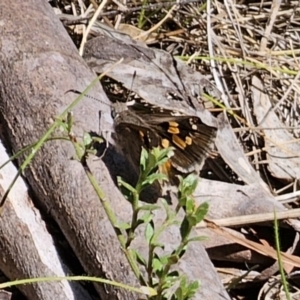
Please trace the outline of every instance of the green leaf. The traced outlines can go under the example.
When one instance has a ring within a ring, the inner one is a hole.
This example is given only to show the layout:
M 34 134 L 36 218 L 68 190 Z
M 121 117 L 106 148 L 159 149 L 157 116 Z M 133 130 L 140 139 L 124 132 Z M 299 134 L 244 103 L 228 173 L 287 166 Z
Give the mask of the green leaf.
M 177 263 L 178 263 L 179 259 L 179 256 L 174 254 L 170 256 L 168 260 L 168 263 L 173 265 Z
M 148 152 L 143 148 L 141 152 L 140 165 L 140 175 L 138 181 L 136 185 L 136 189 L 139 193 L 143 190 L 148 186 L 153 184 L 156 181 L 167 181 L 168 177 L 164 174 L 158 173 L 158 166 L 165 162 L 169 159 L 170 153 L 173 151 L 169 149 L 161 149 L 157 147 Z
M 164 174 L 158 173 L 154 173 L 152 174 L 147 176 L 147 178 L 143 181 L 142 185 L 145 186 L 153 184 L 156 181 L 168 181 L 168 177 Z
M 187 290 L 186 283 L 186 276 L 181 276 L 180 281 L 179 287 L 177 289 L 175 293 L 175 296 L 176 294 L 178 300 L 185 300 L 187 299 L 185 295 L 186 295 Z
M 124 187 L 129 191 L 134 194 L 135 193 L 137 192 L 135 188 L 128 183 L 124 181 L 121 177 L 117 177 L 117 181 L 119 186 L 123 186 Z
M 71 131 L 69 131 L 68 126 L 66 123 L 67 122 L 62 121 L 61 119 L 57 118 L 56 121 L 58 125 L 59 123 L 59 131 L 66 132 L 69 134 Z
M 149 151 L 151 152 L 148 153 L 148 162 L 147 160 L 148 167 L 153 168 L 157 167 L 156 166 L 157 161 L 157 157 L 154 154 L 155 149 L 158 149 L 156 148 L 152 148 L 154 149 Z
M 151 204 L 147 204 L 140 206 L 138 209 L 138 211 L 148 211 L 152 212 L 152 211 L 160 209 L 160 206 L 159 205 Z
M 73 114 L 72 112 L 68 112 L 67 115 L 67 130 L 68 134 L 71 132 L 73 124 Z
M 143 220 L 138 218 L 136 221 L 134 229 L 137 229 L 140 225 L 145 223 Z
M 186 288 L 187 282 L 187 278 L 184 274 L 182 277 L 181 275 L 180 281 L 180 285 L 183 289 L 184 291 Z
M 92 138 L 94 142 L 96 142 L 100 144 L 104 142 L 105 140 L 101 137 L 97 136 L 93 136 Z
M 158 162 L 159 161 L 166 159 L 164 158 L 169 158 L 174 155 L 174 148 L 171 147 L 167 148 L 160 149 L 159 147 L 155 147 L 151 152 Z
M 129 229 L 131 225 L 129 223 L 125 222 L 117 222 L 114 227 L 118 228 L 122 230 L 122 229 L 125 230 Z
M 168 263 L 170 256 L 170 254 L 165 254 L 167 255 L 164 255 L 160 257 L 159 256 L 160 261 L 164 266 Z M 155 256 L 158 257 L 158 255 Z
M 83 136 L 83 140 L 84 146 L 88 147 L 92 144 L 93 140 L 90 134 L 86 132 L 85 132 Z
M 145 267 L 147 267 L 147 263 L 143 256 L 136 250 L 131 249 L 135 256 L 136 261 L 141 265 Z
M 146 286 L 142 286 L 138 289 L 142 290 L 140 291 L 144 293 L 144 294 L 153 297 L 151 296 L 156 296 L 157 294 L 157 293 L 153 288 Z
M 190 226 L 188 221 L 186 217 L 185 217 L 182 222 L 180 228 L 181 239 L 184 240 L 187 238 L 190 232 Z
M 187 215 L 186 218 L 189 224 L 189 228 L 191 229 L 193 227 L 197 225 L 197 220 L 195 215 L 193 214 L 189 215 Z
M 188 285 L 188 286 L 186 290 L 185 297 L 185 299 L 191 299 L 196 293 L 200 286 L 200 282 L 199 281 L 195 281 Z
M 200 286 L 200 281 L 193 281 L 193 282 L 189 284 L 189 290 L 192 290 L 197 291 L 197 290 Z
M 140 164 L 142 168 L 142 172 L 143 171 L 146 169 L 146 164 L 149 156 L 148 153 L 145 148 L 142 148 L 140 160 Z
M 190 214 L 194 212 L 195 207 L 195 203 L 194 199 L 190 198 L 192 197 L 187 197 L 189 198 L 186 198 L 185 209 L 187 214 Z
M 160 199 L 162 204 L 165 210 L 166 216 L 166 221 L 168 222 L 170 220 L 175 218 L 176 214 L 173 210 L 170 209 L 170 205 L 169 204 L 166 200 L 167 199 L 161 198 Z
M 184 299 L 183 296 L 184 295 L 182 287 L 181 288 L 180 286 L 176 289 L 175 294 L 178 300 L 183 300 Z
M 152 262 L 152 268 L 155 273 L 158 271 L 162 271 L 163 269 L 163 265 L 159 259 L 158 258 L 154 258 Z
M 165 285 L 163 285 L 163 288 L 168 288 L 172 286 L 177 282 L 180 277 L 179 272 L 175 270 L 167 274 L 167 276 L 165 278 Z
M 150 222 L 146 225 L 145 234 L 146 240 L 148 243 L 149 245 L 152 238 L 154 233 L 154 229 L 153 224 L 154 223 Z
M 178 253 L 179 258 L 183 257 L 184 253 L 185 254 L 187 247 L 187 243 L 185 243 L 185 245 L 180 252 L 181 253 Z
M 187 243 L 194 242 L 203 241 L 208 240 L 208 237 L 206 236 L 198 236 L 196 237 L 195 237 L 188 239 Z
M 180 175 L 179 178 L 180 182 L 179 187 L 179 191 L 182 196 L 190 196 L 195 190 L 198 184 L 198 178 L 197 176 L 193 174 L 189 174 L 187 177 L 183 178 Z
M 151 246 L 154 248 L 159 248 L 163 250 L 164 250 L 165 245 L 161 243 L 154 241 L 152 237 L 151 244 Z
M 152 151 L 151 150 L 148 154 L 147 152 L 147 158 L 145 157 L 144 161 L 143 161 L 141 173 L 141 178 L 142 178 L 146 179 L 148 175 L 156 171 L 157 167 L 157 162 L 155 157 L 152 153 Z
M 146 224 L 152 221 L 153 219 L 153 215 L 150 211 L 146 211 L 146 213 L 143 213 L 137 220 L 137 224 L 136 229 L 139 225 L 143 224 Z M 140 206 L 137 210 L 137 212 L 141 211 L 139 210 Z
M 206 202 L 202 203 L 202 204 L 197 207 L 199 208 L 197 208 L 195 213 L 196 219 L 197 224 L 203 220 L 207 214 L 208 213 L 209 205 L 207 202 Z
M 147 211 L 146 210 L 146 214 L 145 212 L 140 218 L 139 216 L 138 221 L 142 222 L 143 223 L 149 223 L 153 218 L 153 214 L 151 212 Z

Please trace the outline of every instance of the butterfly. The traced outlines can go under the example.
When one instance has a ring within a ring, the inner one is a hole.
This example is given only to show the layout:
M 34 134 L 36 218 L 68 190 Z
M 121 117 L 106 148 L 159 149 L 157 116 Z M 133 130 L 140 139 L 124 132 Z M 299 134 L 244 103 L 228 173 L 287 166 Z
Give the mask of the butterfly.
M 155 147 L 166 148 L 172 147 L 174 154 L 163 167 L 163 171 L 170 176 L 174 174 L 185 174 L 200 170 L 205 160 L 209 154 L 217 133 L 217 128 L 203 123 L 199 117 L 186 114 L 178 110 L 168 109 L 149 103 L 135 93 L 129 91 L 120 83 L 108 77 L 104 77 L 102 84 L 105 92 L 112 103 L 112 116 L 114 120 L 115 138 L 124 154 L 129 157 L 133 164 L 138 165 L 142 148 L 144 148 L 148 151 Z

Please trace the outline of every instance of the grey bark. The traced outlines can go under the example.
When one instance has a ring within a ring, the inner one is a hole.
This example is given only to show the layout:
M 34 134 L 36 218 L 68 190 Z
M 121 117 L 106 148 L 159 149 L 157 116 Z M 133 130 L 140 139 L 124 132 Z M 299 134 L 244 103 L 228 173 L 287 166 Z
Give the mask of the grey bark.
M 19 178 L 12 188 L 0 218 L 0 269 L 11 279 L 18 279 L 42 277 L 64 277 L 72 273 L 65 265 L 59 255 L 52 239 L 38 210 L 34 208 L 32 201 L 28 193 L 28 190 L 23 180 Z M 20 286 L 21 291 L 26 295 L 28 299 L 46 299 L 50 300 L 54 298 L 64 300 L 75 299 L 87 300 L 91 298 L 78 282 L 73 282 L 65 281 L 63 282 L 49 282 L 37 285 L 28 284 Z M 16 168 L 10 163 L 0 170 L 0 197 L 2 198 L 17 172 Z M 0 144 L 0 165 L 4 164 L 9 158 L 2 144 Z M 4 299 L 4 296 L 0 294 L 0 299 Z
M 95 77 L 78 55 L 75 47 L 60 22 L 53 13 L 51 7 L 44 1 L 16 1 L 12 3 L 5 2 L 1 3 L 1 63 L 0 78 L 1 118 L 5 127 L 4 131 L 7 141 L 14 152 L 38 140 L 51 124 L 54 118 L 67 107 L 74 98 L 74 95 L 63 95 L 68 89 L 75 88 L 83 90 Z M 137 286 L 137 283 L 130 270 L 113 231 L 95 193 L 89 183 L 83 169 L 79 163 L 72 159 L 75 153 L 70 144 L 61 142 L 53 142 L 46 144 L 36 156 L 25 173 L 26 179 L 40 202 L 53 217 L 60 227 L 88 274 L 106 278 L 112 278 L 117 281 Z M 84 131 L 98 131 L 98 112 L 101 108 L 97 102 L 87 100 L 73 110 L 77 125 L 73 128 L 76 135 L 81 136 Z M 108 199 L 113 198 L 120 202 L 125 201 L 114 185 L 102 161 L 97 161 L 101 171 L 102 182 Z M 110 287 L 97 285 L 97 290 L 103 299 L 134 299 L 135 295 L 125 290 L 116 290 Z M 104 96 L 99 84 L 93 89 L 97 96 Z M 8 277 L 14 277 L 15 273 L 7 273 Z M 30 265 L 34 261 L 30 260 L 26 262 Z M 14 231 L 12 223 L 10 230 Z M 104 105 L 104 110 L 109 108 Z

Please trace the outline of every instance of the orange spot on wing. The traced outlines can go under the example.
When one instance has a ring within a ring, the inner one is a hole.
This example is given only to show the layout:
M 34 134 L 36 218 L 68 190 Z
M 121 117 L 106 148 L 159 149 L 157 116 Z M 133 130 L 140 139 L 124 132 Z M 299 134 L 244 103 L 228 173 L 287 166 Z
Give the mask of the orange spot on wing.
M 192 138 L 188 136 L 185 138 L 185 143 L 188 145 L 192 145 Z
M 172 138 L 172 140 L 174 144 L 178 147 L 182 149 L 185 149 L 187 145 L 188 144 L 179 137 L 177 136 L 179 135 L 174 135 L 173 133 Z
M 170 127 L 178 127 L 179 125 L 177 122 L 171 121 L 169 122 L 168 122 Z
M 161 165 L 159 168 L 160 173 L 164 174 L 168 176 L 170 179 L 171 173 L 172 165 L 170 160 L 168 160 L 168 161 Z
M 144 138 L 144 133 L 141 131 L 139 131 L 139 134 L 141 138 Z
M 161 146 L 165 149 L 169 147 L 170 146 L 170 142 L 166 139 L 162 139 L 161 144 Z
M 169 124 L 168 132 L 172 134 L 179 134 L 180 132 L 179 127 L 178 129 L 179 124 L 176 122 L 171 121 L 167 123 Z

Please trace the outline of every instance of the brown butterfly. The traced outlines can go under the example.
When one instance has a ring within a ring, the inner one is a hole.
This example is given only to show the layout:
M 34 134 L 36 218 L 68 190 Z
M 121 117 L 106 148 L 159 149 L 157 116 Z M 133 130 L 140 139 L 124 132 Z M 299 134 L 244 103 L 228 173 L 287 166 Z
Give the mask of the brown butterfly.
M 112 116 L 114 119 L 115 137 L 125 155 L 128 156 L 133 163 L 138 167 L 142 146 L 148 151 L 155 147 L 159 147 L 164 148 L 173 147 L 175 153 L 164 166 L 162 171 L 170 175 L 176 173 L 189 173 L 200 170 L 207 156 L 209 155 L 211 147 L 215 139 L 217 131 L 215 127 L 209 126 L 203 123 L 199 117 L 187 115 L 179 111 L 156 106 L 147 102 L 136 94 L 127 90 L 122 84 L 107 77 L 102 82 L 105 91 L 109 99 L 113 102 L 112 107 Z M 124 99 L 128 93 L 127 100 Z M 123 102 L 119 101 L 123 99 Z

